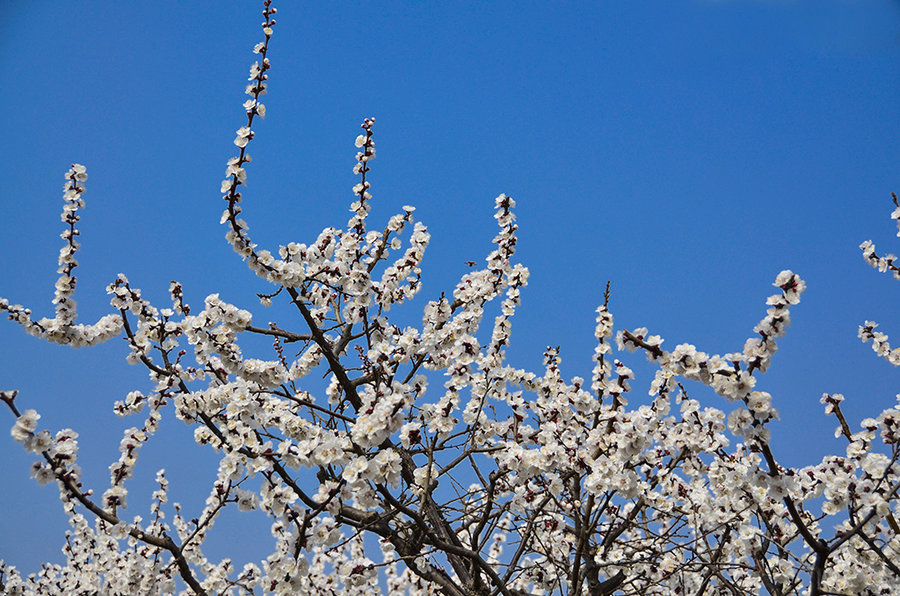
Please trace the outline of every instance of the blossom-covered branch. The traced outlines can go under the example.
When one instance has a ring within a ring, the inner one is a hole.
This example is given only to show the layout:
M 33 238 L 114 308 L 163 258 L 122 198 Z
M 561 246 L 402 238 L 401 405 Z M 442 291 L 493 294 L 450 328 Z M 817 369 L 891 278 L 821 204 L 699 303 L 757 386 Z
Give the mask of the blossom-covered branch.
M 61 274 L 56 283 L 53 302 L 56 315 L 53 319 L 43 318 L 36 321 L 32 318 L 32 310 L 17 304 L 10 305 L 6 298 L 0 298 L 0 311 L 6 311 L 10 320 L 19 322 L 29 334 L 55 343 L 77 347 L 89 346 L 101 343 L 119 334 L 122 322 L 116 314 L 106 315 L 92 325 L 75 324 L 77 313 L 74 297 L 77 279 L 73 273 L 78 264 L 75 255 L 81 244 L 76 240 L 80 233 L 76 226 L 80 218 L 78 211 L 84 207 L 84 183 L 87 179 L 86 168 L 80 164 L 73 164 L 67 173 L 63 196 L 64 206 L 61 217 L 66 226 L 60 237 L 66 242 L 59 252 L 57 273 Z

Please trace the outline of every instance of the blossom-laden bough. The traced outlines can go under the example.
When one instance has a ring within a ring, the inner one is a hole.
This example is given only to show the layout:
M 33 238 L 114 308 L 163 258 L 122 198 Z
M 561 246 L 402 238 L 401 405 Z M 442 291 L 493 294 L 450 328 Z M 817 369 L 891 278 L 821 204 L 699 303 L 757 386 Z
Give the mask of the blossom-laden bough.
M 264 306 L 286 298 L 299 317 L 299 332 L 274 323 L 258 328 L 251 313 L 212 295 L 194 312 L 178 282 L 170 284 L 171 306 L 157 309 L 121 274 L 108 288 L 115 313 L 90 326 L 75 326 L 76 210 L 83 206 L 85 167 L 74 164 L 67 175 L 63 235 L 55 318 L 33 321 L 30 310 L 1 301 L 0 307 L 35 336 L 73 346 L 91 345 L 123 333 L 130 347 L 127 360 L 147 368 L 153 388 L 130 393 L 113 407 L 119 416 L 146 414 L 142 426 L 126 429 L 107 489 L 100 495 L 82 485 L 75 432 L 38 430 L 38 412 L 19 409 L 15 390 L 0 395 L 16 418 L 11 436 L 39 457 L 31 470 L 38 483 L 56 482 L 72 528 L 66 535 L 66 565 L 49 565 L 27 577 L 0 561 L 0 591 L 6 594 L 362 594 L 386 589 L 388 593 L 503 596 L 550 594 L 892 594 L 900 590 L 900 528 L 897 523 L 900 482 L 900 409 L 886 410 L 854 432 L 841 411 L 842 395 L 824 395 L 825 413 L 837 416 L 847 452 L 801 469 L 780 465 L 769 444 L 769 424 L 778 417 L 775 397 L 754 387 L 767 369 L 806 284 L 790 270 L 777 274 L 766 314 L 739 352 L 712 356 L 687 343 L 668 351 L 646 328 L 614 333 L 609 287 L 597 314 L 595 362 L 590 383 L 560 376 L 560 350 L 548 348 L 541 373 L 528 372 L 506 365 L 505 352 L 528 269 L 513 261 L 516 245 L 515 201 L 503 194 L 495 200 L 498 233 L 484 267 L 465 274 L 452 293 L 424 304 L 421 328 L 396 326 L 387 315 L 421 291 L 420 266 L 430 235 L 407 206 L 381 229 L 369 230 L 374 119 L 365 119 L 359 136 L 352 215 L 345 229 L 326 228 L 313 243 L 283 245 L 276 256 L 253 243 L 240 212 L 255 121 L 267 114 L 260 98 L 267 90 L 275 9 L 265 0 L 261 41 L 247 87 L 246 122 L 237 132 L 238 155 L 229 160 L 222 189 L 227 240 L 252 271 L 275 287 L 258 298 Z M 160 470 L 149 520 L 124 518 L 131 478 L 142 446 L 153 437 L 162 415 L 173 415 L 193 427 L 195 440 L 220 454 L 217 477 L 202 508 L 188 512 L 169 502 L 168 480 Z M 202 547 L 226 507 L 267 513 L 275 546 L 266 560 L 236 569 L 231 559 L 208 560 Z M 643 351 L 658 369 L 650 387 L 651 404 L 629 409 L 626 396 L 635 375 L 613 355 L 613 337 L 619 351 Z M 274 359 L 246 358 L 237 341 L 245 334 L 273 337 Z M 688 394 L 681 380 L 700 382 L 724 400 L 721 407 L 705 406 Z M 896 353 L 868 321 L 859 334 L 896 365 Z M 877 257 L 868 242 L 862 250 L 873 266 L 898 273 L 893 257 Z M 299 387 L 315 371 L 329 378 L 323 396 Z M 486 315 L 497 311 L 489 335 L 479 332 Z

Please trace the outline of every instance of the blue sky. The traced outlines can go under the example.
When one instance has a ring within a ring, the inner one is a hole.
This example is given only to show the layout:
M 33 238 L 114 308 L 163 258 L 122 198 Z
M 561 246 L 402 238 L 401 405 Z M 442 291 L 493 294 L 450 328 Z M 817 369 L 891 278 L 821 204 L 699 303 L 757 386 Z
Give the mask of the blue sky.
M 899 189 L 900 1 L 655 1 L 641 2 L 281 3 L 272 48 L 267 118 L 256 128 L 244 208 L 255 241 L 266 247 L 311 240 L 326 225 L 344 226 L 352 193 L 355 140 L 362 117 L 375 116 L 378 157 L 372 164 L 373 222 L 382 222 L 407 203 L 433 235 L 424 265 L 424 293 L 404 315 L 413 322 L 425 301 L 451 289 L 470 260 L 481 260 L 491 248 L 493 198 L 503 191 L 518 200 L 519 257 L 533 273 L 513 326 L 511 364 L 536 369 L 546 345 L 562 345 L 564 374 L 589 377 L 594 313 L 609 279 L 617 328 L 646 326 L 666 339 L 665 348 L 687 341 L 710 353 L 738 351 L 763 315 L 776 273 L 790 267 L 809 284 L 770 370 L 757 387 L 772 393 L 783 420 L 773 426 L 775 452 L 786 465 L 805 465 L 842 448 L 818 401 L 823 392 L 843 392 L 852 425 L 894 403 L 899 374 L 855 338 L 858 324 L 873 318 L 900 341 L 899 284 L 864 264 L 857 245 L 872 238 L 881 252 L 898 251 L 889 192 Z M 0 105 L 8 138 L 0 201 L 3 211 L 1 296 L 49 316 L 58 250 L 63 175 L 73 161 L 89 168 L 77 294 L 81 322 L 91 322 L 110 310 L 104 288 L 121 271 L 161 307 L 171 279 L 183 282 L 187 301 L 198 306 L 209 292 L 253 311 L 263 323 L 276 315 L 255 305 L 255 292 L 267 290 L 225 245 L 218 188 L 242 114 L 243 91 L 260 20 L 258 2 L 46 3 L 6 1 L 0 9 L 0 70 L 5 83 Z M 131 389 L 148 387 L 143 371 L 127 365 L 122 340 L 81 352 L 40 343 L 9 322 L 0 323 L 0 388 L 20 390 L 20 408 L 37 408 L 45 428 L 71 427 L 80 432 L 86 482 L 102 492 L 124 428 L 141 422 L 115 418 L 110 405 Z M 0 519 L 0 557 L 32 572 L 44 560 L 59 561 L 65 523 L 54 487 L 39 487 L 27 477 L 31 457 L 10 439 L 0 449 L 3 515 Z M 201 507 L 214 458 L 192 445 L 189 429 L 170 419 L 143 456 L 133 490 L 141 494 L 159 466 L 169 470 L 173 500 Z M 252 559 L 263 555 L 268 533 L 241 517 L 222 522 L 224 534 L 243 538 Z M 622 359 L 637 370 L 632 403 L 643 400 L 653 372 L 632 355 Z M 135 493 L 128 513 L 146 515 L 146 499 Z M 689 385 L 706 404 L 725 407 L 716 398 Z M 211 559 L 228 550 L 211 546 Z

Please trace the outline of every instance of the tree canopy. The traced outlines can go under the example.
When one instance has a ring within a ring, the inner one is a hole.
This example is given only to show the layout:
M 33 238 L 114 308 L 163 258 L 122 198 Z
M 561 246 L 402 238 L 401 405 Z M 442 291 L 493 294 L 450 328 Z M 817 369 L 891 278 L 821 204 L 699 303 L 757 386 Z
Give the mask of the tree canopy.
M 419 301 L 423 260 L 431 235 L 407 205 L 382 225 L 371 224 L 375 120 L 367 117 L 360 125 L 350 217 L 342 228 L 329 227 L 305 243 L 291 242 L 270 252 L 253 241 L 243 211 L 258 123 L 265 118 L 276 10 L 267 0 L 240 123 L 221 186 L 227 242 L 248 268 L 272 288 L 258 295 L 260 306 L 287 305 L 293 319 L 261 324 L 259 316 L 212 293 L 197 305 L 178 280 L 170 283 L 168 303 L 155 305 L 121 273 L 107 288 L 112 312 L 89 324 L 76 323 L 76 261 L 88 174 L 85 166 L 74 163 L 65 175 L 62 241 L 52 317 L 38 318 L 29 308 L 0 298 L 0 308 L 29 334 L 68 347 L 91 347 L 114 337 L 126 338 L 128 363 L 145 369 L 151 383 L 114 403 L 115 413 L 139 421 L 124 434 L 106 489 L 84 484 L 75 429 L 42 429 L 38 404 L 9 388 L 0 397 L 15 418 L 11 437 L 36 456 L 31 475 L 41 484 L 55 483 L 71 526 L 65 541 L 66 562 L 26 576 L 0 560 L 0 589 L 9 594 L 264 594 L 354 594 L 386 589 L 388 593 L 521 596 L 543 594 L 890 594 L 900 588 L 900 408 L 892 407 L 856 423 L 843 415 L 841 394 L 823 394 L 824 415 L 835 417 L 845 450 L 804 466 L 787 466 L 770 441 L 770 426 L 779 418 L 778 399 L 755 386 L 767 370 L 807 284 L 790 269 L 773 274 L 773 293 L 759 298 L 759 322 L 732 352 L 711 355 L 686 342 L 671 347 L 648 328 L 616 329 L 610 286 L 596 310 L 595 347 L 590 378 L 562 376 L 560 347 L 547 347 L 540 370 L 519 369 L 507 360 L 513 320 L 530 273 L 517 259 L 516 201 L 504 193 L 495 198 L 495 245 L 482 263 L 473 262 L 454 288 Z M 203 505 L 170 503 L 166 473 L 158 471 L 149 517 L 126 515 L 131 480 L 141 452 L 167 415 L 191 427 L 195 441 L 218 454 L 216 478 Z M 265 513 L 274 541 L 268 558 L 236 568 L 232 559 L 210 560 L 203 549 L 224 510 Z M 634 373 L 627 362 L 638 352 L 654 367 L 649 403 L 629 405 Z M 873 321 L 861 324 L 858 337 L 889 363 L 900 366 L 900 353 Z M 860 247 L 868 264 L 900 280 L 896 258 L 866 241 Z M 273 342 L 265 358 L 245 346 L 255 337 Z M 688 382 L 711 390 L 698 398 Z M 900 224 L 897 197 L 891 217 Z

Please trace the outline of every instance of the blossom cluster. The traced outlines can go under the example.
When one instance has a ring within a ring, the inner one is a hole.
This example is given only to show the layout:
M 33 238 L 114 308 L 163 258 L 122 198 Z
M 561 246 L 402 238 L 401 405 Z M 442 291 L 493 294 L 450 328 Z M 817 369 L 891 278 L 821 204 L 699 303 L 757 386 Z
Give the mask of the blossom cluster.
M 895 366 L 900 366 L 900 349 L 891 348 L 888 335 L 880 331 L 874 331 L 878 324 L 867 320 L 859 329 L 859 337 L 864 343 L 872 340 L 872 348 L 879 356 L 884 358 Z M 875 246 L 871 240 L 867 240 L 860 245 L 865 261 L 881 272 L 891 272 L 895 279 L 900 280 L 900 266 L 896 265 L 897 257 L 891 253 L 884 256 L 878 256 L 875 251 Z M 895 193 L 892 193 L 892 198 L 895 208 L 891 214 L 891 218 L 897 222 L 898 230 L 897 235 L 900 236 L 900 201 Z

